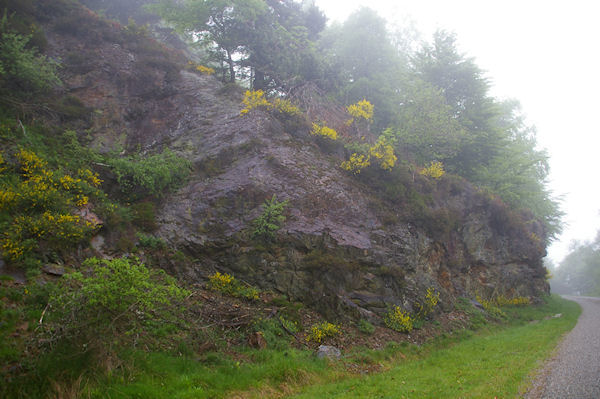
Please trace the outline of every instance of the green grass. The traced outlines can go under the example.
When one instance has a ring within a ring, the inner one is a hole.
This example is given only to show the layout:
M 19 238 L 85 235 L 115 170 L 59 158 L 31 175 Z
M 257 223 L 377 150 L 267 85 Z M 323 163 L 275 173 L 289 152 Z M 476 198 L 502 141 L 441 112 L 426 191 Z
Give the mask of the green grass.
M 409 356 L 407 360 L 382 373 L 362 378 L 351 378 L 330 384 L 312 385 L 294 398 L 450 398 L 517 397 L 525 387 L 528 378 L 555 347 L 559 338 L 574 326 L 580 313 L 579 305 L 554 296 L 543 306 L 504 309 L 511 318 L 510 324 L 499 331 L 482 331 L 471 338 L 454 343 L 438 340 L 424 347 L 420 354 Z M 562 312 L 562 317 L 545 320 L 544 316 Z
M 241 353 L 242 359 L 238 360 L 218 353 L 209 354 L 198 360 L 188 357 L 175 357 L 171 355 L 155 353 L 148 354 L 140 352 L 132 353 L 128 360 L 134 364 L 133 370 L 99 380 L 94 383 L 95 388 L 90 389 L 91 397 L 128 398 L 182 398 L 219 398 L 230 397 L 228 393 L 253 389 L 258 390 L 266 386 L 278 386 L 282 384 L 299 384 L 306 380 L 309 375 L 328 375 L 333 376 L 333 372 L 328 370 L 327 362 L 315 359 L 310 352 L 290 349 L 285 351 L 269 350 L 248 350 Z

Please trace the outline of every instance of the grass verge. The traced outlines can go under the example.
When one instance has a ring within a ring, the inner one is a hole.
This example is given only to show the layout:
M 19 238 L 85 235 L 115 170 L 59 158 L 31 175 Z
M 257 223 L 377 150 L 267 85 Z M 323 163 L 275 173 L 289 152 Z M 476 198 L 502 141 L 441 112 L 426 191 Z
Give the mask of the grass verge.
M 528 377 L 550 354 L 563 334 L 573 328 L 581 311 L 578 304 L 552 295 L 544 305 L 504 309 L 510 320 L 505 328 L 484 329 L 468 339 L 458 341 L 446 338 L 441 339 L 424 346 L 423 350 L 384 372 L 361 378 L 351 378 L 329 384 L 311 386 L 293 398 L 432 398 L 449 398 L 516 397 L 525 389 Z M 558 313 L 563 315 L 557 318 L 547 317 Z

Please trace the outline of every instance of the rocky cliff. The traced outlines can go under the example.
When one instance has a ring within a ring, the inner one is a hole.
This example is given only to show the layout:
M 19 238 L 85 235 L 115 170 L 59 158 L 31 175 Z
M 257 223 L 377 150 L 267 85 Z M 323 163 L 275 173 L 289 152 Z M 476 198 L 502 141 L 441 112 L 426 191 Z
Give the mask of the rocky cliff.
M 183 264 L 169 263 L 171 271 L 191 282 L 200 281 L 216 271 L 226 271 L 249 283 L 284 294 L 318 309 L 327 317 L 338 318 L 348 315 L 376 318 L 392 303 L 411 310 L 431 286 L 441 293 L 442 305 L 448 308 L 458 296 L 537 296 L 548 291 L 541 259 L 545 255 L 543 227 L 529 215 L 513 211 L 491 195 L 484 193 L 458 177 L 446 176 L 438 181 L 415 174 L 410 165 L 399 165 L 394 172 L 368 171 L 356 177 L 338 167 L 346 154 L 342 145 L 325 143 L 310 136 L 307 123 L 285 124 L 271 113 L 255 110 L 241 117 L 241 90 L 223 85 L 214 77 L 186 70 L 187 60 L 183 53 L 153 39 L 137 29 L 98 19 L 92 11 L 74 8 L 45 22 L 49 54 L 63 61 L 64 92 L 90 111 L 78 132 L 89 134 L 92 145 L 104 151 L 119 149 L 148 153 L 167 147 L 193 162 L 194 172 L 186 186 L 169 196 L 159 205 L 157 234 L 195 261 Z M 285 222 L 271 243 L 251 238 L 251 222 L 261 214 L 263 202 L 275 194 L 279 200 L 289 200 Z

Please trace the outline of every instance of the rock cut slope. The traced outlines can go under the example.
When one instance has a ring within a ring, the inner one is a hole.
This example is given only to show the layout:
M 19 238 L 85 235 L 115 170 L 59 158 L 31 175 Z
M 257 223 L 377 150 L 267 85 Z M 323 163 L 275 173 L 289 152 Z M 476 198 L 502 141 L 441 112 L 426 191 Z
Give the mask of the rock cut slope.
M 48 23 L 49 54 L 65 61 L 65 91 L 93 111 L 87 127 L 93 133 L 92 145 L 106 151 L 118 148 L 146 153 L 168 148 L 193 161 L 194 172 L 186 186 L 166 198 L 160 207 L 158 235 L 196 260 L 192 266 L 170 265 L 173 272 L 191 281 L 199 281 L 218 270 L 233 273 L 236 277 L 265 289 L 270 289 L 317 308 L 327 317 L 338 318 L 345 314 L 375 319 L 394 303 L 411 310 L 431 286 L 441 293 L 442 303 L 448 309 L 457 297 L 475 295 L 538 296 L 549 291 L 541 259 L 546 253 L 538 237 L 544 237 L 542 225 L 525 214 L 513 212 L 496 199 L 480 191 L 460 178 L 447 176 L 436 182 L 410 172 L 408 166 L 398 166 L 397 172 L 371 171 L 358 178 L 338 167 L 347 154 L 342 145 L 325 143 L 310 136 L 307 124 L 287 125 L 269 113 L 257 109 L 244 116 L 240 115 L 242 93 L 209 76 L 187 71 L 184 55 L 132 28 L 101 22 L 90 12 L 74 9 Z M 251 239 L 251 221 L 261 214 L 263 202 L 274 195 L 289 202 L 286 221 L 271 244 Z M 73 18 L 88 20 L 85 35 L 66 23 Z

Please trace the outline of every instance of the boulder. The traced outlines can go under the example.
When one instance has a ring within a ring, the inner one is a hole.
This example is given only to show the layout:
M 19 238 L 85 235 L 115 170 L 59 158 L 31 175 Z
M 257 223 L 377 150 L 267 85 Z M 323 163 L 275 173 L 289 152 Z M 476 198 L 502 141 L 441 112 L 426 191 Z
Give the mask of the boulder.
M 332 360 L 336 360 L 341 358 L 341 351 L 337 348 L 333 346 L 321 345 L 320 345 L 317 350 L 316 354 L 317 358 L 321 359 L 322 358 L 326 358 Z
M 63 266 L 56 264 L 48 264 L 42 267 L 42 271 L 50 275 L 57 276 L 62 276 L 67 273 L 66 272 L 65 268 Z

